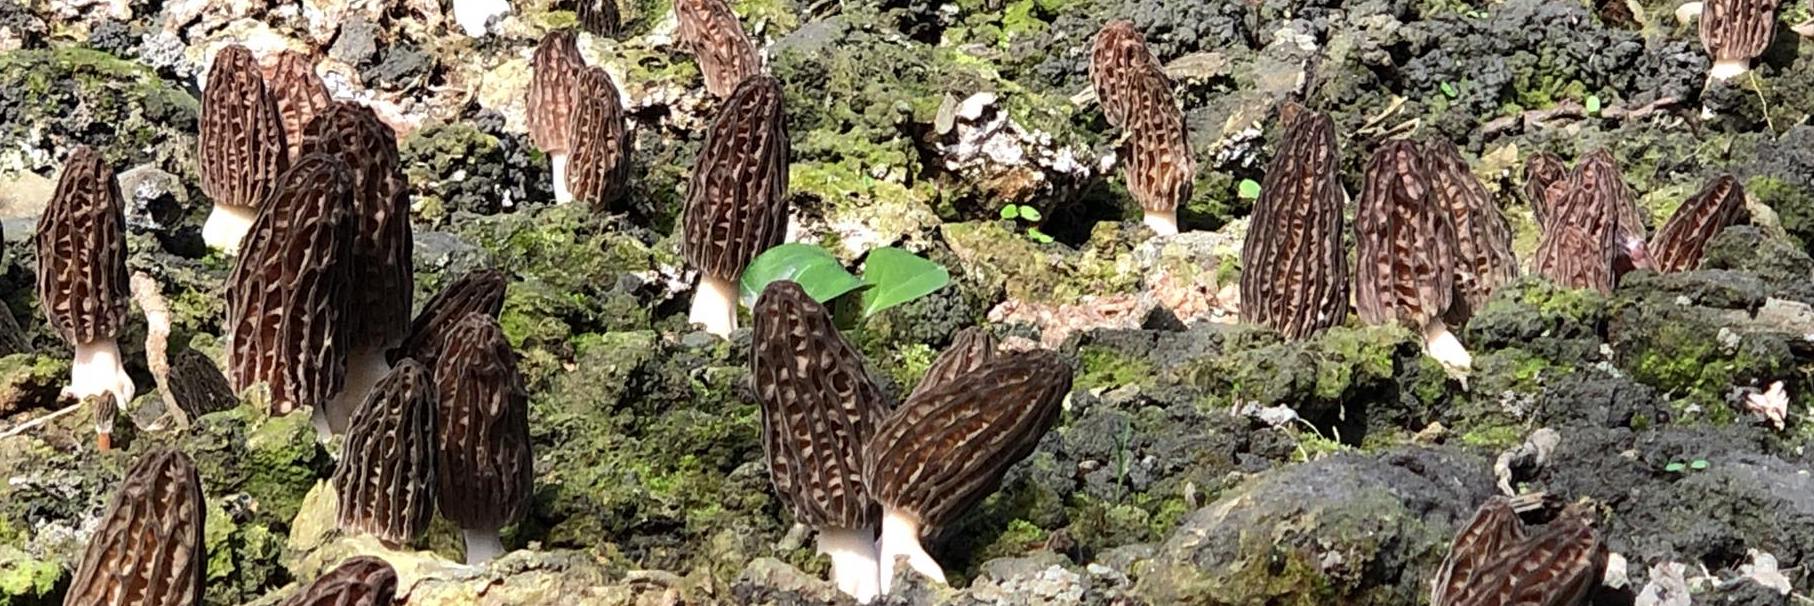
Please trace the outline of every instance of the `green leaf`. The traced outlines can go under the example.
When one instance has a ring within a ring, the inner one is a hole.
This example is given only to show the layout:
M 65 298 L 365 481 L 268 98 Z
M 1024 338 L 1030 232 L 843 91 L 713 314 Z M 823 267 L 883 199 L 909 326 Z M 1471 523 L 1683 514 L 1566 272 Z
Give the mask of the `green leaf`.
M 1678 473 L 1683 471 L 1686 467 L 1683 463 L 1677 462 L 1671 462 L 1665 466 L 1665 471 L 1672 473 Z
M 1701 459 L 1696 459 L 1689 464 L 1690 468 L 1696 470 L 1703 470 L 1707 469 L 1709 465 L 1708 461 Z
M 821 247 L 803 243 L 788 243 L 768 249 L 756 257 L 745 270 L 740 280 L 740 298 L 745 306 L 751 307 L 769 283 L 779 280 L 788 280 L 798 283 L 814 300 L 824 303 L 863 286 L 863 281 L 849 273 L 835 257 Z
M 1261 187 L 1260 183 L 1252 179 L 1242 179 L 1238 185 L 1238 194 L 1241 199 L 1253 200 L 1259 198 L 1261 191 Z
M 1443 82 L 1440 86 L 1441 92 L 1446 96 L 1450 98 L 1454 98 L 1458 96 L 1458 92 L 1455 86 L 1448 82 Z
M 1012 220 L 1021 216 L 1020 206 L 1010 204 L 1003 207 L 1000 212 L 1001 219 Z
M 1034 241 L 1043 244 L 1049 244 L 1055 241 L 1053 238 L 1036 228 L 1030 228 L 1027 233 L 1028 237 Z
M 1029 206 L 1021 207 L 1020 214 L 1023 219 L 1032 222 L 1037 222 L 1042 219 L 1042 215 L 1036 208 Z
M 871 288 L 863 295 L 863 316 L 867 318 L 887 309 L 927 295 L 948 285 L 950 280 L 948 270 L 938 264 L 898 248 L 884 247 L 871 250 L 865 263 L 863 279 Z
M 1590 95 L 1585 100 L 1586 111 L 1591 115 L 1598 116 L 1602 108 L 1602 100 L 1596 95 Z

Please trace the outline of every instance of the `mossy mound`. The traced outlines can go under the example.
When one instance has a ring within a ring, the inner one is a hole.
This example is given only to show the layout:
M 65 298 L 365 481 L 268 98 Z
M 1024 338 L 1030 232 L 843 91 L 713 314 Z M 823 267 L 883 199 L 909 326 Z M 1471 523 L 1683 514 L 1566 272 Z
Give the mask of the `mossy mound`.
M 159 77 L 151 68 L 119 59 L 104 52 L 74 47 L 50 49 L 27 49 L 0 53 L 0 147 L 8 151 L 0 157 L 0 168 L 44 169 L 59 164 L 62 152 L 76 144 L 94 145 L 109 163 L 124 167 L 151 162 L 193 184 L 198 181 L 193 159 L 199 102 L 181 88 Z

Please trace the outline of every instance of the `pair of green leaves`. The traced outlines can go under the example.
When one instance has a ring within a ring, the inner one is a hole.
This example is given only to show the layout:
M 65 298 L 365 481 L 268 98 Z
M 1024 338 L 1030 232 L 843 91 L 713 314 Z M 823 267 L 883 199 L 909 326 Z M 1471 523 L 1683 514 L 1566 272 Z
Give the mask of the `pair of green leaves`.
M 882 311 L 928 295 L 948 285 L 950 280 L 948 270 L 937 263 L 895 247 L 884 247 L 870 250 L 866 257 L 861 279 L 852 274 L 829 252 L 818 246 L 802 243 L 788 243 L 767 250 L 754 259 L 744 272 L 740 281 L 740 296 L 744 305 L 752 307 L 762 291 L 771 281 L 792 280 L 817 301 L 824 303 L 853 292 L 860 291 L 862 316 L 867 319 Z

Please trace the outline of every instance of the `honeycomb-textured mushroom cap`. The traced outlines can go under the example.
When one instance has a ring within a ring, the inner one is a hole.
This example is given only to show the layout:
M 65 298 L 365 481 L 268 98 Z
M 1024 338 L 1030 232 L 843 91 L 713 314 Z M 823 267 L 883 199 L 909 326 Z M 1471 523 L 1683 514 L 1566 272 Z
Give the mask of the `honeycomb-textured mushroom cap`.
M 762 72 L 762 60 L 756 46 L 742 27 L 740 20 L 724 0 L 676 0 L 675 8 L 678 19 L 677 40 L 695 56 L 709 93 L 716 97 L 723 98 L 734 95 L 743 81 Z
M 1620 235 L 1619 205 L 1627 202 L 1621 199 L 1627 193 L 1616 169 L 1606 161 L 1589 158 L 1572 173 L 1564 186 L 1551 188 L 1552 193 L 1559 193 L 1553 215 L 1535 254 L 1533 265 L 1536 272 L 1565 287 L 1594 289 L 1609 294 L 1615 282 L 1614 263 Z
M 403 340 L 409 323 L 414 292 L 412 250 L 413 243 L 407 179 L 403 173 L 394 131 L 366 106 L 353 102 L 335 102 L 308 124 L 303 139 L 303 153 L 332 155 L 349 168 L 352 179 L 351 214 L 354 238 L 351 254 L 352 306 L 345 329 L 352 348 L 391 348 Z
M 1614 245 L 1615 277 L 1633 269 L 1649 269 L 1651 265 L 1645 245 L 1648 235 L 1637 204 L 1637 196 L 1624 182 L 1620 168 L 1610 152 L 1603 148 L 1591 153 L 1583 160 L 1578 170 L 1586 181 L 1594 183 L 1600 202 L 1608 206 L 1611 214 L 1615 219 L 1613 239 Z
M 785 240 L 788 214 L 787 190 L 789 149 L 785 128 L 780 83 L 771 76 L 760 75 L 747 78 L 727 101 L 707 133 L 692 170 L 682 222 L 682 253 L 690 265 L 702 273 L 688 318 L 715 335 L 726 336 L 736 327 L 737 296 L 735 283 L 752 258 Z
M 256 61 L 249 50 L 240 45 L 230 45 L 218 52 L 209 73 L 201 104 L 198 160 L 203 190 L 217 206 L 255 208 L 268 198 L 289 163 L 282 116 L 276 98 L 268 91 Z
M 301 155 L 305 128 L 319 114 L 327 110 L 333 101 L 324 83 L 315 70 L 314 61 L 307 55 L 299 52 L 286 50 L 279 53 L 274 66 L 266 80 L 270 93 L 274 97 L 281 117 L 289 161 L 294 163 Z
M 342 459 L 332 478 L 339 497 L 337 524 L 344 530 L 371 534 L 392 547 L 410 545 L 423 536 L 435 510 L 437 482 L 436 421 L 437 397 L 432 373 L 413 360 L 403 360 L 385 377 L 354 413 L 346 437 Z
M 434 375 L 438 393 L 439 507 L 443 515 L 465 529 L 495 530 L 523 517 L 533 486 L 533 464 L 528 421 L 528 393 L 517 370 L 516 357 L 495 317 L 477 312 L 466 315 L 449 334 Z
M 1365 186 L 1355 214 L 1356 255 L 1354 305 L 1363 322 L 1376 325 L 1399 323 L 1416 329 L 1441 316 L 1449 306 L 1453 291 L 1454 261 L 1454 232 L 1446 212 L 1431 201 L 1431 184 L 1420 151 L 1410 141 L 1398 140 L 1382 144 L 1372 157 L 1365 171 Z
M 329 155 L 306 155 L 286 173 L 255 221 L 228 281 L 228 375 L 236 392 L 262 381 L 271 384 L 273 414 L 285 414 L 300 406 L 320 406 L 340 392 L 343 386 L 347 349 L 342 315 L 353 298 L 349 263 L 354 239 L 351 212 L 353 177 L 343 163 Z
M 319 577 L 299 592 L 282 602 L 280 606 L 391 606 L 398 587 L 398 577 L 395 570 L 383 560 L 372 556 L 357 556 L 347 560 L 331 571 Z
M 582 29 L 594 35 L 604 37 L 615 37 L 621 32 L 622 24 L 620 10 L 615 0 L 576 0 L 576 15 Z
M 1777 0 L 1705 0 L 1700 18 L 1699 36 L 1704 48 L 1714 61 L 1710 74 L 1713 78 L 1725 80 L 1748 71 L 1750 62 L 1764 53 L 1775 33 Z
M 1737 179 L 1730 175 L 1720 175 L 1709 181 L 1699 192 L 1682 204 L 1652 239 L 1648 248 L 1658 271 L 1667 272 L 1689 271 L 1698 268 L 1708 242 L 1722 230 L 1737 221 L 1745 206 L 1745 192 Z
M 40 304 L 54 331 L 72 345 L 116 338 L 127 318 L 129 288 L 126 260 L 125 223 L 121 193 L 113 171 L 95 150 L 82 145 L 71 152 L 50 202 L 38 222 L 35 243 L 38 262 L 37 282 Z
M 526 97 L 526 119 L 531 141 L 541 150 L 548 153 L 563 153 L 567 151 L 572 96 L 576 78 L 585 65 L 584 59 L 579 52 L 574 35 L 570 30 L 556 30 L 545 34 L 532 55 L 533 74 Z
M 1472 518 L 1457 534 L 1433 584 L 1431 604 L 1442 604 L 1465 592 L 1474 579 L 1475 574 L 1501 556 L 1505 550 L 1526 540 L 1525 529 L 1514 508 L 1512 499 L 1496 496 L 1481 505 Z
M 1446 596 L 1434 606 L 1493 606 L 1523 604 L 1565 606 L 1584 605 L 1600 581 L 1607 557 L 1607 550 L 1583 512 L 1571 509 L 1530 537 L 1501 549 L 1498 557 L 1475 568 L 1465 582 L 1457 582 L 1452 576 L 1449 581 L 1460 590 Z
M 962 330 L 953 338 L 953 342 L 932 362 L 925 375 L 915 387 L 907 399 L 912 399 L 921 393 L 975 371 L 993 360 L 996 354 L 997 344 L 995 337 L 983 327 L 973 326 Z
M 1461 326 L 1483 305 L 1494 291 L 1518 277 L 1518 264 L 1511 247 L 1511 228 L 1491 195 L 1471 171 L 1457 148 L 1446 139 L 1434 139 L 1423 145 L 1423 157 L 1430 182 L 1432 202 L 1446 211 L 1453 229 L 1455 240 L 1455 297 L 1446 316 L 1451 326 Z
M 1118 127 L 1126 127 L 1130 108 L 1143 101 L 1137 97 L 1140 91 L 1154 83 L 1154 75 L 1167 86 L 1166 93 L 1170 97 L 1170 90 L 1159 61 L 1148 49 L 1142 36 L 1131 21 L 1115 20 L 1104 25 L 1093 40 L 1089 75 L 1098 101 L 1109 124 Z
M 1569 170 L 1565 163 L 1556 155 L 1548 152 L 1539 152 L 1528 159 L 1525 164 L 1523 192 L 1532 209 L 1535 221 L 1540 229 L 1545 228 L 1547 220 L 1559 202 L 1552 193 L 1552 187 L 1559 183 L 1565 183 L 1569 177 Z
M 200 351 L 185 348 L 171 356 L 170 369 L 166 387 L 179 408 L 192 419 L 211 413 L 232 408 L 238 404 L 238 400 L 228 380 L 213 360 Z
M 628 125 L 616 86 L 607 72 L 601 67 L 589 67 L 579 74 L 571 103 L 571 129 L 567 138 L 571 154 L 566 182 L 574 198 L 601 209 L 607 208 L 622 193 L 628 177 L 630 144 Z
M 1197 166 L 1189 144 L 1182 113 L 1172 92 L 1171 82 L 1130 21 L 1121 20 L 1108 23 L 1097 35 L 1093 45 L 1090 75 L 1097 96 L 1110 123 L 1127 130 L 1124 169 L 1129 191 L 1145 212 L 1150 226 L 1161 235 L 1176 234 L 1176 209 L 1190 197 Z
M 444 341 L 456 324 L 472 313 L 483 313 L 494 318 L 499 317 L 506 293 L 507 276 L 498 269 L 476 269 L 462 275 L 435 294 L 412 320 L 402 344 L 391 352 L 389 359 L 393 364 L 405 358 L 412 358 L 429 367 L 437 366 Z
M 1342 241 L 1344 196 L 1339 179 L 1339 154 L 1331 120 L 1322 114 L 1288 104 L 1281 117 L 1291 116 L 1281 144 L 1262 181 L 1262 192 L 1255 205 L 1242 251 L 1241 312 L 1244 321 L 1273 328 L 1291 339 L 1305 338 L 1342 323 L 1348 311 L 1347 268 Z
M 64 599 L 64 606 L 199 606 L 202 602 L 207 551 L 203 540 L 206 508 L 199 476 L 188 456 L 176 450 L 154 450 L 141 455 L 128 471 L 91 538 Z

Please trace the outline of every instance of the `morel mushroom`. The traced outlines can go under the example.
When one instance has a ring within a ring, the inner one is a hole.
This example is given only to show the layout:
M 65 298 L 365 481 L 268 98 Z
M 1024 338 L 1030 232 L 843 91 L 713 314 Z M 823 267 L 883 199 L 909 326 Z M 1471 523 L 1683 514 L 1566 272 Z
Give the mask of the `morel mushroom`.
M 125 371 L 117 340 L 127 320 L 128 304 L 125 227 L 120 190 L 113 171 L 95 150 L 82 145 L 71 152 L 48 207 L 38 221 L 35 239 L 39 301 L 54 331 L 73 348 L 70 383 L 62 389 L 64 396 L 78 400 L 110 392 L 118 403 L 130 403 L 135 393 L 134 383 Z
M 1565 185 L 1569 175 L 1569 170 L 1559 157 L 1549 152 L 1541 152 L 1527 159 L 1524 171 L 1524 186 L 1523 191 L 1532 209 L 1535 221 L 1540 230 L 1546 228 L 1546 222 L 1558 200 L 1556 192 L 1552 189 L 1559 184 Z
M 1745 192 L 1737 180 L 1732 175 L 1719 175 L 1712 180 L 1690 199 L 1683 203 L 1653 238 L 1650 247 L 1657 270 L 1663 272 L 1689 271 L 1698 267 L 1707 243 L 1722 230 L 1735 222 L 1744 208 Z
M 472 313 L 483 313 L 494 318 L 499 317 L 505 297 L 507 278 L 501 271 L 494 269 L 478 269 L 462 275 L 433 296 L 411 322 L 402 344 L 390 354 L 393 365 L 403 358 L 413 358 L 427 367 L 436 367 L 444 341 L 456 324 Z
M 577 0 L 576 15 L 582 29 L 597 36 L 606 37 L 616 36 L 620 32 L 621 24 L 621 17 L 619 8 L 615 0 Z
M 1008 468 L 1031 453 L 1044 433 L 1055 423 L 1072 380 L 1071 369 L 1051 351 L 1034 351 L 1001 355 L 972 372 L 921 393 L 906 402 L 878 427 L 864 454 L 864 483 L 884 510 L 878 549 L 881 564 L 880 587 L 884 595 L 891 589 L 897 558 L 906 558 L 908 567 L 937 582 L 946 582 L 941 566 L 923 549 L 920 538 L 955 520 L 995 489 Z
M 1348 312 L 1347 269 L 1342 241 L 1344 193 L 1339 180 L 1339 154 L 1331 120 L 1325 115 L 1290 104 L 1280 112 L 1287 129 L 1278 152 L 1268 167 L 1250 221 L 1249 232 L 1242 249 L 1241 312 L 1247 321 L 1276 329 L 1290 339 L 1302 339 L 1341 323 Z
M 337 524 L 344 530 L 371 534 L 395 549 L 410 544 L 423 537 L 436 506 L 437 466 L 435 443 L 437 395 L 432 373 L 413 360 L 403 360 L 378 384 L 354 414 L 346 436 L 342 459 L 332 478 L 339 497 Z
M 399 579 L 394 569 L 382 559 L 370 556 L 358 556 L 347 560 L 331 571 L 318 578 L 295 595 L 282 602 L 280 606 L 390 606 L 393 602 Z
M 737 282 L 748 263 L 763 251 L 781 243 L 786 236 L 787 217 L 788 147 L 779 81 L 762 74 L 745 80 L 730 98 L 706 134 L 692 172 L 683 219 L 682 251 L 689 264 L 701 272 L 688 320 L 703 325 L 707 332 L 726 338 L 737 326 Z
M 333 432 L 343 431 L 350 415 L 376 382 L 390 370 L 385 353 L 402 342 L 410 319 L 414 291 L 412 253 L 413 239 L 406 179 L 403 175 L 394 132 L 363 104 L 337 101 L 308 126 L 304 134 L 304 153 L 332 155 L 352 170 L 351 220 L 354 236 L 349 263 L 349 278 L 356 287 L 350 293 L 350 308 L 342 334 L 347 337 L 347 363 L 343 390 L 319 409 Z
M 439 456 L 437 471 L 440 479 L 439 508 L 443 515 L 463 528 L 467 564 L 481 564 L 504 552 L 498 530 L 520 518 L 527 509 L 533 486 L 533 464 L 528 425 L 528 394 L 517 371 L 515 355 L 496 319 L 483 313 L 469 313 L 449 334 L 434 374 L 440 405 L 437 415 Z
M 203 240 L 212 248 L 231 254 L 236 253 L 257 215 L 260 206 L 270 195 L 289 164 L 288 149 L 277 101 L 267 88 L 252 53 L 243 46 L 231 45 L 216 54 L 202 97 L 198 155 L 202 189 L 213 202 L 213 209 L 203 228 Z
M 1374 153 L 1366 169 L 1364 189 L 1355 216 L 1356 255 L 1354 305 L 1363 322 L 1378 325 L 1398 323 L 1422 331 L 1426 352 L 1453 372 L 1464 372 L 1471 367 L 1471 357 L 1442 320 L 1452 300 L 1455 273 L 1454 232 L 1448 214 L 1433 201 L 1430 180 L 1417 146 L 1406 140 L 1387 141 Z
M 303 405 L 314 408 L 318 427 L 326 430 L 324 405 L 343 390 L 347 354 L 343 313 L 349 313 L 352 291 L 350 259 L 354 240 L 351 216 L 353 176 L 343 163 L 331 156 L 311 153 L 285 174 L 262 208 L 229 279 L 227 315 L 229 377 L 236 392 L 262 381 L 270 385 L 272 414 L 283 415 Z
M 1654 269 L 1646 245 L 1647 238 L 1646 229 L 1637 206 L 1636 196 L 1625 183 L 1616 161 L 1606 149 L 1600 149 L 1588 155 L 1577 169 L 1585 181 L 1593 183 L 1600 202 L 1609 206 L 1609 211 L 1617 220 L 1614 232 L 1614 278 L 1635 269 Z
M 1473 174 L 1455 146 L 1447 140 L 1437 139 L 1425 143 L 1422 154 L 1430 181 L 1432 202 L 1447 211 L 1455 236 L 1455 296 L 1445 317 L 1451 326 L 1463 326 L 1496 290 L 1518 276 L 1517 262 L 1511 248 L 1511 229 L 1491 195 Z
M 322 80 L 316 73 L 314 63 L 307 55 L 293 51 L 283 51 L 278 54 L 276 64 L 267 82 L 271 94 L 275 99 L 282 121 L 289 161 L 293 163 L 301 156 L 305 129 L 316 116 L 326 111 L 332 102 L 330 95 Z
M 1774 36 L 1777 0 L 1704 0 L 1699 26 L 1699 37 L 1705 49 L 1714 61 L 1709 73 L 1713 79 L 1726 80 L 1749 71 L 1751 61 L 1763 54 Z
M 912 399 L 921 393 L 974 371 L 994 360 L 997 343 L 993 335 L 982 327 L 972 326 L 962 330 L 954 337 L 953 341 L 933 362 L 908 397 Z
M 203 542 L 205 511 L 201 482 L 190 457 L 176 450 L 155 450 L 142 455 L 128 471 L 86 547 L 84 556 L 64 599 L 64 606 L 197 606 L 202 603 L 206 550 Z
M 570 195 L 599 209 L 607 208 L 622 192 L 628 174 L 630 142 L 627 124 L 616 86 L 606 71 L 598 67 L 590 67 L 581 72 L 573 89 L 574 97 L 571 101 L 571 129 L 567 139 L 570 150 L 571 163 L 567 177 Z
M 756 47 L 742 27 L 740 20 L 724 0 L 676 0 L 675 8 L 678 20 L 677 40 L 694 55 L 704 79 L 707 91 L 715 97 L 724 98 L 734 95 L 744 80 L 762 72 L 762 60 Z
M 1442 604 L 1465 591 L 1476 573 L 1503 555 L 1505 550 L 1526 540 L 1526 532 L 1517 512 L 1517 500 L 1495 495 L 1477 509 L 1471 520 L 1457 533 L 1433 583 L 1431 605 Z
M 1535 604 L 1565 606 L 1585 605 L 1599 583 L 1608 557 L 1606 548 L 1589 522 L 1588 513 L 1571 505 L 1533 537 L 1525 538 L 1521 522 L 1502 498 L 1487 503 L 1458 538 L 1434 590 L 1432 606 L 1496 606 L 1514 604 Z
M 228 409 L 237 405 L 237 398 L 224 374 L 207 355 L 192 349 L 182 349 L 172 356 L 167 387 L 177 405 L 191 420 L 210 413 Z
M 1182 114 L 1173 95 L 1170 82 L 1158 61 L 1147 48 L 1142 37 L 1130 21 L 1118 20 L 1106 25 L 1096 37 L 1093 48 L 1090 75 L 1097 96 L 1110 123 L 1124 129 L 1125 147 L 1124 173 L 1130 193 L 1142 206 L 1145 224 L 1158 235 L 1172 235 L 1178 233 L 1176 208 L 1190 197 L 1196 166 L 1189 144 Z
M 761 409 L 765 451 L 773 485 L 797 521 L 818 531 L 818 552 L 831 558 L 831 576 L 841 590 L 865 604 L 878 594 L 878 566 L 874 532 L 878 514 L 863 480 L 863 448 L 888 412 L 884 398 L 865 370 L 861 354 L 839 335 L 830 313 L 793 281 L 773 281 L 764 289 L 753 310 L 752 375 Z
M 1647 269 L 1651 267 L 1642 224 L 1639 219 L 1634 196 L 1625 185 L 1610 154 L 1602 150 L 1589 155 L 1562 186 L 1551 186 L 1550 193 L 1557 204 L 1537 251 L 1534 266 L 1539 273 L 1564 286 L 1574 288 L 1591 288 L 1609 294 L 1619 275 L 1634 269 Z
M 572 31 L 563 30 L 550 32 L 542 38 L 532 57 L 533 76 L 526 95 L 527 125 L 531 141 L 549 157 L 553 179 L 553 186 L 557 203 L 570 201 L 572 196 L 568 189 L 567 170 L 570 150 L 568 138 L 571 127 L 572 106 L 578 75 L 585 67 L 584 59 L 580 54 Z

